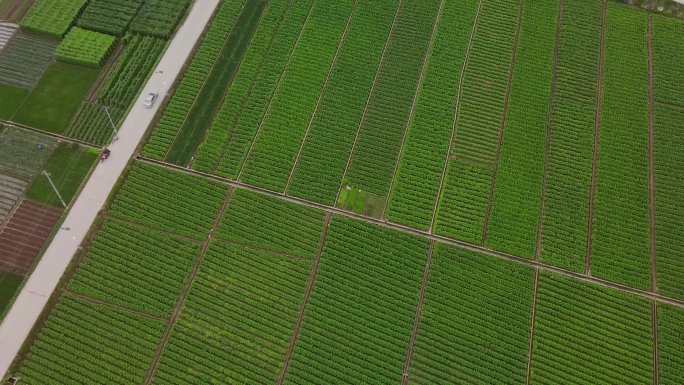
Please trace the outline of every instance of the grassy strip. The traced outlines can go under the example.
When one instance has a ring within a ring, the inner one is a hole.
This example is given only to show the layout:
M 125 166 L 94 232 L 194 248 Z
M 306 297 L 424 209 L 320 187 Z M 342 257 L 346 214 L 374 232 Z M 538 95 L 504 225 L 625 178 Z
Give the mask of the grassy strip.
M 4 317 L 5 310 L 9 309 L 10 305 L 15 293 L 23 281 L 23 277 L 16 275 L 10 273 L 0 272 L 0 322 Z
M 0 85 L 0 119 L 11 120 L 30 92 L 25 89 L 4 85 Z
M 197 147 L 202 140 L 213 119 L 229 86 L 248 47 L 252 37 L 259 23 L 260 16 L 265 7 L 266 3 L 262 1 L 247 3 L 239 17 L 223 48 L 222 53 L 207 80 L 204 87 L 198 96 L 198 101 L 190 111 L 188 116 L 167 156 L 166 160 L 172 163 L 183 165 L 189 164 Z

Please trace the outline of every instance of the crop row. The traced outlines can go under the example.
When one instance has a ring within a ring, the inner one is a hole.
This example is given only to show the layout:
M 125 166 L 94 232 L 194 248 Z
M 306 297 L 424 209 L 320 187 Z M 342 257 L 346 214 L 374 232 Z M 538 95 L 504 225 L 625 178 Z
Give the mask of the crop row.
M 77 27 L 74 27 L 65 37 L 57 48 L 56 52 L 56 56 L 60 61 L 95 67 L 100 67 L 110 53 L 114 45 L 115 37 L 97 32 L 91 31 Z
M 680 90 L 676 85 L 681 73 L 674 66 L 684 53 L 684 46 L 677 36 L 681 36 L 682 24 L 658 17 L 653 23 L 654 94 L 657 101 L 654 114 L 654 154 L 656 226 L 656 248 L 657 288 L 661 293 L 684 300 L 684 237 L 682 237 L 681 224 L 684 211 L 684 203 L 681 199 L 681 193 L 684 189 L 684 157 L 681 150 L 684 145 L 684 137 L 682 133 L 684 129 L 684 100 Z
M 255 81 L 260 72 L 275 36 L 284 21 L 289 8 L 287 0 L 275 0 L 268 3 L 268 7 L 263 13 L 262 19 L 250 43 L 244 58 L 230 87 L 225 94 L 224 100 L 206 133 L 204 141 L 199 145 L 192 165 L 193 169 L 209 173 L 215 172 L 231 134 L 231 129 L 236 122 L 245 101 L 248 97 Z
M 81 10 L 88 0 L 37 0 L 30 9 L 20 23 L 23 28 L 29 30 L 48 34 L 60 38 L 68 31 L 73 22 L 79 14 Z
M 204 239 L 209 231 L 220 206 L 226 194 L 226 188 L 220 185 L 175 172 L 170 171 L 154 166 L 138 163 L 133 166 L 117 194 L 110 207 L 110 215 L 114 218 L 135 222 L 139 224 L 193 238 Z
M 104 84 L 98 92 L 98 99 L 95 103 L 85 102 L 65 135 L 99 145 L 105 144 L 114 133 L 107 112 L 111 115 L 111 119 L 117 126 L 133 101 L 163 50 L 166 43 L 162 39 L 135 34 L 125 36 L 123 52 L 117 61 L 113 70 L 108 74 Z
M 306 307 L 303 325 L 289 368 L 285 383 L 290 384 L 328 383 L 379 384 L 399 383 L 401 379 L 405 353 L 410 338 L 421 280 L 421 274 L 425 264 L 427 245 L 425 240 L 348 219 L 335 218 L 332 223 L 321 260 L 314 290 Z
M 346 176 L 350 186 L 370 193 L 383 199 L 389 192 L 400 151 L 429 44 L 441 2 L 437 0 L 408 0 L 401 2 L 396 21 L 392 31 L 376 81 L 368 102 L 367 109 L 360 125 L 358 135 Z
M 521 5 L 511 6 L 502 0 L 483 0 L 463 81 L 454 136 L 447 174 L 444 181 L 444 190 L 439 202 L 435 231 L 440 234 L 454 237 L 478 244 L 482 242 L 485 215 L 491 192 L 491 187 L 496 166 L 499 139 L 509 87 L 508 81 L 514 53 Z
M 240 78 L 236 79 L 236 83 L 241 83 L 241 88 L 236 89 L 234 93 L 228 96 L 214 124 L 230 133 L 221 151 L 221 156 L 216 169 L 216 173 L 225 177 L 236 179 L 242 166 L 272 97 L 276 89 L 279 78 L 284 71 L 295 44 L 303 30 L 304 24 L 312 8 L 312 0 L 295 2 L 291 4 L 270 44 L 268 51 L 258 68 L 251 68 L 240 74 Z M 227 105 L 229 100 L 239 103 L 239 110 L 234 110 L 237 105 L 231 106 Z M 243 82 L 250 83 L 247 88 Z M 255 61 L 259 54 L 255 53 Z
M 530 384 L 565 384 L 569 385 L 593 383 L 612 384 L 632 383 L 637 384 L 652 384 L 653 358 L 651 327 L 651 304 L 646 300 L 629 296 L 606 288 L 584 284 L 568 278 L 542 274 L 539 282 Z
M 112 221 L 107 221 L 91 245 L 85 259 L 80 265 L 76 275 L 69 285 L 69 290 L 110 303 L 161 316 L 168 317 L 175 304 L 183 283 L 199 250 L 199 245 L 140 227 L 133 227 L 129 224 Z
M 474 24 L 479 1 L 474 0 L 463 2 L 444 2 L 443 9 L 431 54 L 428 60 L 428 67 L 417 97 L 414 117 L 408 130 L 404 148 L 398 168 L 393 191 L 389 201 L 388 218 L 394 222 L 425 230 L 429 228 L 431 224 L 434 208 L 454 126 L 455 109 L 459 91 L 460 77 Z
M 657 313 L 658 317 L 658 350 L 660 367 L 658 376 L 660 384 L 675 384 L 679 382 L 684 371 L 684 345 L 680 342 L 684 340 L 684 311 L 667 305 L 658 305 Z
M 236 190 L 217 232 L 215 238 L 248 247 L 261 248 L 287 254 L 291 256 L 309 258 L 313 257 L 318 246 L 323 220 L 323 213 L 292 203 L 285 203 L 276 198 L 268 197 L 243 190 Z
M 144 0 L 91 0 L 83 12 L 77 23 L 80 27 L 112 35 L 123 36 L 131 22 L 144 2 Z
M 459 250 L 437 245 L 434 251 L 429 283 L 427 287 L 420 326 L 409 374 L 412 384 L 500 383 L 525 383 L 531 318 L 533 271 L 529 268 Z
M 303 145 L 299 161 L 293 172 L 291 184 L 288 189 L 289 194 L 326 204 L 333 205 L 355 137 L 373 82 L 398 4 L 398 0 L 388 0 L 378 1 L 363 0 L 357 2 L 356 9 L 344 42 L 341 47 L 325 91 L 320 101 L 318 111 L 313 118 L 307 138 Z
M 559 0 L 548 3 L 524 2 L 520 39 L 517 51 L 515 67 L 513 71 L 508 114 L 504 128 L 500 159 L 495 180 L 496 186 L 493 197 L 491 217 L 488 226 L 486 246 L 518 256 L 529 257 L 535 255 L 537 233 L 539 225 L 545 142 L 547 138 L 548 120 L 550 106 L 554 65 L 554 55 L 558 25 Z
M 137 15 L 133 20 L 130 29 L 133 32 L 164 38 L 169 38 L 182 18 L 191 2 L 190 0 L 145 0 Z M 242 1 L 229 1 L 230 6 L 234 6 L 239 5 Z
M 58 384 L 139 384 L 144 382 L 145 375 L 154 355 L 156 346 L 162 335 L 165 326 L 162 322 L 142 319 L 102 306 L 88 304 L 66 297 L 62 297 L 42 328 L 26 357 L 18 369 L 18 374 L 22 384 L 31 385 Z
M 279 191 L 283 191 L 310 122 L 315 112 L 324 85 L 330 71 L 348 21 L 352 16 L 353 4 L 351 0 L 335 1 L 333 4 L 315 2 L 310 14 L 269 106 L 268 112 L 261 124 L 252 148 L 245 162 L 241 180 L 251 184 Z
M 208 251 L 168 345 L 163 354 L 154 384 L 186 383 L 257 384 L 275 383 L 284 361 L 285 355 L 303 299 L 311 261 L 296 260 L 262 251 L 252 251 L 235 246 L 220 246 L 214 243 Z
M 166 107 L 147 144 L 143 150 L 143 154 L 147 157 L 160 160 L 164 158 L 175 139 L 188 114 L 195 103 L 198 96 L 220 55 L 225 41 L 233 26 L 242 8 L 243 1 L 237 2 L 230 1 L 222 3 L 190 64 L 184 73 L 183 77 Z
M 582 271 L 587 248 L 587 239 L 589 196 L 591 181 L 597 95 L 597 83 L 602 21 L 602 2 L 583 1 L 565 1 L 559 39 L 556 85 L 549 132 L 550 137 L 547 156 L 544 204 L 543 232 L 540 257 L 545 262 L 576 271 Z
M 592 240 L 591 271 L 593 275 L 641 289 L 648 289 L 650 284 L 649 200 L 648 187 L 648 77 L 647 15 L 635 12 L 618 4 L 608 3 L 607 20 L 603 110 L 600 131 L 600 142 L 597 169 L 597 183 Z

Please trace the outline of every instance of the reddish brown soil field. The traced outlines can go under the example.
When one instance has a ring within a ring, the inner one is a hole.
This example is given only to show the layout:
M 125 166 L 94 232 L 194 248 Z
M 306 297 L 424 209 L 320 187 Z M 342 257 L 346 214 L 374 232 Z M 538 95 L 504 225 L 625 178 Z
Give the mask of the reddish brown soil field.
M 60 218 L 62 210 L 33 202 L 25 199 L 0 233 L 0 270 L 18 273 L 27 273 L 30 269 L 34 260 L 50 235 L 54 226 Z

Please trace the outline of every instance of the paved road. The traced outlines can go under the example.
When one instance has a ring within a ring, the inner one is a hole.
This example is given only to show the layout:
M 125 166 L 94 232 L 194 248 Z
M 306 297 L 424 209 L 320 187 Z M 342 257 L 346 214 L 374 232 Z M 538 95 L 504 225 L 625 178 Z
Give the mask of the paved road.
M 158 92 L 161 99 L 165 96 L 186 62 L 218 4 L 219 0 L 197 0 L 186 20 L 177 33 L 131 111 L 119 130 L 119 139 L 110 146 L 112 153 L 109 159 L 99 164 L 95 169 L 68 214 L 62 226 L 49 246 L 35 270 L 30 276 L 11 309 L 0 326 L 0 378 L 4 378 L 11 364 L 41 313 L 63 274 L 107 199 L 114 186 L 130 160 L 152 121 L 161 103 L 157 103 L 154 108 L 146 109 L 140 101 L 148 92 Z

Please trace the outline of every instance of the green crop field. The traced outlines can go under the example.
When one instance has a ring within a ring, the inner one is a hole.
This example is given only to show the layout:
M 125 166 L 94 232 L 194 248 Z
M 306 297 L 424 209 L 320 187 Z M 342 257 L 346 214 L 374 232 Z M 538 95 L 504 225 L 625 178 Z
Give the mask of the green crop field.
M 25 385 L 66 384 L 432 384 L 682 384 L 684 376 L 684 85 L 684 21 L 671 17 L 679 9 L 668 3 L 660 10 L 613 0 L 222 0 L 141 143 L 51 300 L 52 307 L 32 333 L 10 371 Z M 52 63 L 37 85 L 9 83 L 0 92 L 26 101 L 0 103 L 0 114 L 18 122 L 99 145 L 108 144 L 114 126 L 121 123 L 191 1 L 90 0 L 72 25 L 118 37 L 102 72 L 77 64 Z M 88 150 L 63 154 L 68 145 L 59 144 L 46 166 L 62 187 L 77 179 L 69 170 L 87 170 L 96 155 Z M 44 180 L 37 179 L 27 196 L 55 205 Z

